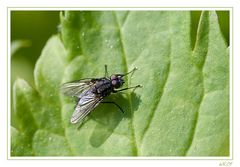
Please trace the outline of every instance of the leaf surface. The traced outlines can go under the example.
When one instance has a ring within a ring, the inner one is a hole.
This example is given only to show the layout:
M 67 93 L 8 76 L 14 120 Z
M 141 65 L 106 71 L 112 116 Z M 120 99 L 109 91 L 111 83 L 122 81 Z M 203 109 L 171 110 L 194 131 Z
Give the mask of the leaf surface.
M 15 146 L 23 140 L 21 136 L 23 135 L 30 151 L 23 149 L 12 148 L 12 155 L 61 156 L 73 155 L 78 156 L 229 156 L 229 50 L 221 33 L 216 13 L 206 11 L 202 13 L 197 32 L 196 41 L 191 41 L 191 12 L 183 11 L 121 11 L 117 12 L 107 11 L 80 12 L 72 11 L 61 13 L 61 39 L 57 36 L 53 36 L 47 43 L 35 68 L 35 78 L 36 90 L 32 89 L 27 83 L 18 79 L 15 84 L 14 103 L 19 122 L 17 127 L 12 128 L 12 146 Z M 100 104 L 89 116 L 79 130 L 77 125 L 70 124 L 70 118 L 76 104 L 75 100 L 62 96 L 59 90 L 60 83 L 91 77 L 95 78 L 104 76 L 104 64 L 108 65 L 109 74 L 118 73 L 125 73 L 137 66 L 139 70 L 135 72 L 132 78 L 126 77 L 125 87 L 142 84 L 143 88 L 111 95 L 105 101 L 114 101 L 122 107 L 125 112 L 123 115 L 115 105 Z M 192 43 L 196 44 L 192 50 Z

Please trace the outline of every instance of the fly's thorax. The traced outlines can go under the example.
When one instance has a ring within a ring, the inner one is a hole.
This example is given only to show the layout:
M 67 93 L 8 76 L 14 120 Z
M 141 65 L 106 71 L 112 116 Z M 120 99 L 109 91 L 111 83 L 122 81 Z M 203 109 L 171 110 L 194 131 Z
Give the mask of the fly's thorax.
M 113 88 L 111 84 L 111 81 L 108 79 L 104 79 L 106 78 L 102 79 L 98 81 L 97 82 L 95 86 L 92 90 L 92 92 L 99 95 L 103 97 L 110 95 L 111 91 L 112 93 Z

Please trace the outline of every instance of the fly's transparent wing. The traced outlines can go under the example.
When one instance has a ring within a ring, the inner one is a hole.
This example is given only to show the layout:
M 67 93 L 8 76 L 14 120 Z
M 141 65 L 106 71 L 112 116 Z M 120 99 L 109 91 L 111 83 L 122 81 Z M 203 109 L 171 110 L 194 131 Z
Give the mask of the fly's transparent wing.
M 102 98 L 97 96 L 97 95 L 94 94 L 89 90 L 85 92 L 79 100 L 74 112 L 71 118 L 71 123 L 78 123 L 76 122 L 81 121 L 98 105 L 102 100 Z
M 61 92 L 65 95 L 70 96 L 74 96 L 79 97 L 81 93 L 82 93 L 87 90 L 95 84 L 95 81 L 92 79 L 85 79 L 77 81 L 76 81 L 65 83 L 62 85 L 61 86 Z

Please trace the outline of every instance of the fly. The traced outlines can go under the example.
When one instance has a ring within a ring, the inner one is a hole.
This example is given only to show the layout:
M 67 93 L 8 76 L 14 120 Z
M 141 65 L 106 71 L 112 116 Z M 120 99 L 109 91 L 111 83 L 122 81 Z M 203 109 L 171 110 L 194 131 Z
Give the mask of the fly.
M 114 102 L 103 102 L 104 97 L 108 96 L 112 93 L 115 93 L 129 89 L 135 89 L 142 86 L 138 85 L 133 87 L 131 87 L 120 89 L 123 85 L 124 83 L 124 79 L 123 77 L 129 74 L 133 74 L 136 69 L 137 71 L 137 68 L 135 68 L 131 71 L 125 74 L 114 74 L 109 77 L 107 69 L 107 65 L 105 65 L 105 77 L 99 78 L 89 78 L 83 79 L 76 81 L 65 83 L 61 86 L 61 90 L 63 94 L 68 96 L 77 97 L 78 99 L 77 104 L 71 118 L 71 123 L 76 123 L 84 120 L 85 117 L 94 109 L 101 103 L 109 103 L 113 104 L 117 107 L 123 112 L 122 108 L 116 103 Z

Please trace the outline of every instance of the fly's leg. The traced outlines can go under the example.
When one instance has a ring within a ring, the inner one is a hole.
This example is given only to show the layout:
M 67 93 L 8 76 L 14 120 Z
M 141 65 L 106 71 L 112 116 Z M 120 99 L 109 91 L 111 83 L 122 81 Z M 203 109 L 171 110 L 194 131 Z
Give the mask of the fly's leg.
M 143 87 L 141 85 L 137 85 L 137 86 L 130 87 L 117 90 L 114 90 L 113 93 L 115 93 L 126 90 L 131 89 L 133 89 L 133 92 L 136 88 Z
M 123 113 L 125 112 L 123 110 L 117 103 L 113 102 L 100 102 L 102 103 L 113 104 L 118 107 L 121 111 Z
M 134 69 L 129 72 L 123 75 L 125 76 L 129 74 L 131 74 L 130 79 L 134 73 L 137 69 L 137 67 L 134 68 Z
M 122 77 L 126 76 L 130 74 L 131 74 L 130 79 L 134 73 L 137 69 L 137 67 L 134 68 L 134 69 L 129 72 L 128 72 L 125 74 L 116 74 Z
M 105 66 L 105 78 L 108 78 L 109 74 L 108 76 L 107 65 L 105 64 L 104 68 Z
M 117 74 L 122 77 L 129 75 L 130 74 L 131 74 L 130 77 L 131 79 L 134 73 L 137 69 L 137 67 L 134 68 L 134 69 L 129 72 L 128 72 L 125 74 Z M 131 81 L 130 79 L 129 85 L 131 85 Z

